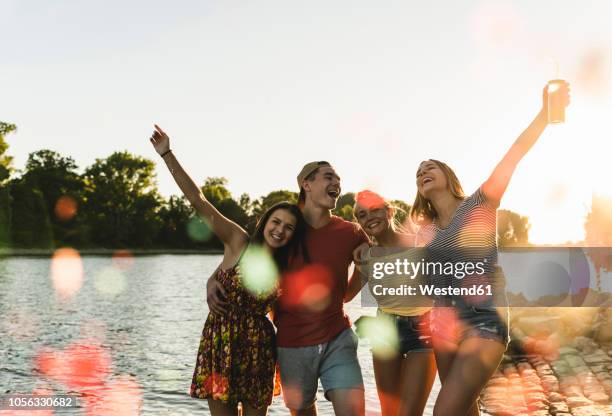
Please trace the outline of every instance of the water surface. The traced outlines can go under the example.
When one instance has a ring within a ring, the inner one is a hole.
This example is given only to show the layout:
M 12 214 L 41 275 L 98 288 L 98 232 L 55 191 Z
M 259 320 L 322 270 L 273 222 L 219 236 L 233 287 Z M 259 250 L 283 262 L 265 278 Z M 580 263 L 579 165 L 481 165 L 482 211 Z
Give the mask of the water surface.
M 135 257 L 132 264 L 115 264 L 111 257 L 83 256 L 83 282 L 79 292 L 66 300 L 57 295 L 50 277 L 51 262 L 49 258 L 14 257 L 0 258 L 0 393 L 30 392 L 39 387 L 47 387 L 60 394 L 71 390 L 62 383 L 36 372 L 35 359 L 44 349 L 81 351 L 72 347 L 80 342 L 99 342 L 110 354 L 109 380 L 129 380 L 129 386 L 139 385 L 143 400 L 142 413 L 146 415 L 179 415 L 208 414 L 206 400 L 191 399 L 187 394 L 194 366 L 200 334 L 208 311 L 205 299 L 205 282 L 222 258 L 217 255 L 156 255 Z M 358 352 L 366 387 L 366 408 L 369 415 L 381 414 L 375 387 L 371 355 L 367 341 L 362 340 Z M 375 313 L 374 308 L 361 308 L 358 297 L 345 308 L 353 320 L 361 315 Z M 319 415 L 333 414 L 331 403 L 324 399 L 320 389 L 318 397 Z M 288 415 L 280 397 L 274 399 L 269 415 Z M 439 385 L 437 380 L 425 413 L 430 415 Z M 60 414 L 85 414 L 82 408 L 64 412 Z

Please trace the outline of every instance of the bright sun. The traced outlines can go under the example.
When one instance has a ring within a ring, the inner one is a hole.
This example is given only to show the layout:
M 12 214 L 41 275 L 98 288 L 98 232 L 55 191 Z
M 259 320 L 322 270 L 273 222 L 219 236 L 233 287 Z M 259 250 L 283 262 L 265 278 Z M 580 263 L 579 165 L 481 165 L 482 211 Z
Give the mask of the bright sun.
M 607 106 L 599 104 L 568 107 L 566 124 L 550 126 L 539 141 L 518 168 L 503 204 L 522 215 L 528 215 L 532 225 L 529 236 L 530 242 L 537 244 L 556 244 L 570 242 L 578 242 L 584 240 L 584 222 L 589 211 L 593 194 L 604 196 L 612 196 L 612 186 L 610 182 L 612 158 L 612 126 L 603 114 L 612 112 L 612 105 Z

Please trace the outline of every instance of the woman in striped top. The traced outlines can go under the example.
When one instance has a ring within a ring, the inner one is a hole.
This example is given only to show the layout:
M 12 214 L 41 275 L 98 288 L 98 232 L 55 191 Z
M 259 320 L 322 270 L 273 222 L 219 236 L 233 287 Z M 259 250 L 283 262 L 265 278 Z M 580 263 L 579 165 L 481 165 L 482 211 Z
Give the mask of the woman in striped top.
M 479 415 L 477 397 L 499 364 L 508 342 L 508 328 L 497 312 L 488 296 L 463 297 L 451 295 L 452 289 L 466 288 L 466 282 L 482 283 L 486 294 L 488 285 L 495 286 L 496 256 L 496 210 L 518 163 L 536 142 L 548 124 L 548 90 L 544 87 L 542 108 L 533 121 L 517 139 L 489 177 L 476 192 L 466 198 L 457 176 L 446 164 L 436 160 L 427 160 L 421 163 L 416 174 L 418 193 L 410 213 L 412 220 L 420 225 L 417 244 L 429 248 L 430 261 L 449 261 L 454 265 L 483 262 L 480 277 L 473 270 L 471 276 L 460 277 L 439 273 L 431 276 L 433 286 L 450 291 L 434 297 L 434 308 L 431 313 L 431 327 L 435 357 L 442 386 L 434 410 L 434 416 L 459 415 Z M 569 104 L 569 84 L 563 84 L 558 92 L 563 98 L 564 105 Z

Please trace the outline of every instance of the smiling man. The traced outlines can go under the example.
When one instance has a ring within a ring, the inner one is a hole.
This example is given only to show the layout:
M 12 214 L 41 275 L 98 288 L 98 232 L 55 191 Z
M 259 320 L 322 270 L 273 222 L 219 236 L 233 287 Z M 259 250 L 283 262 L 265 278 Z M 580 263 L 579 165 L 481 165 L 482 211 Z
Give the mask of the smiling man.
M 291 260 L 289 271 L 281 280 L 281 293 L 274 317 L 278 331 L 277 336 L 278 356 L 285 403 L 293 415 L 316 415 L 316 395 L 319 378 L 326 396 L 332 402 L 336 415 L 363 415 L 365 411 L 363 381 L 357 355 L 358 339 L 350 327 L 350 322 L 343 309 L 343 299 L 348 283 L 348 269 L 352 261 L 352 251 L 368 239 L 364 232 L 355 224 L 331 214 L 340 194 L 340 178 L 328 162 L 312 162 L 305 165 L 297 176 L 297 181 L 300 188 L 299 203 L 307 223 L 306 244 L 309 259 L 298 257 Z

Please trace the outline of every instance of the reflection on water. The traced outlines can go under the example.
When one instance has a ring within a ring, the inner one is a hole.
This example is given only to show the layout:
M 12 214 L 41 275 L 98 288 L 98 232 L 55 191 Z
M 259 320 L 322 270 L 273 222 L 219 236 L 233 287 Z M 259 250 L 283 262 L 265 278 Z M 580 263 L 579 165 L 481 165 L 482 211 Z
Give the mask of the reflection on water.
M 0 393 L 28 393 L 41 388 L 48 388 L 57 393 L 82 392 L 79 409 L 63 410 L 61 414 L 83 415 L 88 408 L 91 414 L 125 414 L 141 405 L 143 414 L 181 415 L 208 414 L 205 401 L 190 398 L 187 394 L 195 361 L 200 334 L 207 314 L 205 298 L 205 281 L 220 262 L 220 256 L 196 255 L 158 255 L 135 257 L 128 266 L 109 257 L 83 256 L 83 282 L 79 290 L 70 297 L 64 292 L 57 294 L 51 277 L 54 272 L 50 258 L 0 258 Z M 379 414 L 380 410 L 376 392 L 370 350 L 366 341 L 362 341 L 358 351 L 366 386 L 366 408 L 368 414 Z M 364 314 L 375 314 L 374 308 L 361 309 L 358 296 L 346 309 L 353 320 Z M 281 398 L 275 398 L 269 415 L 288 415 Z M 331 406 L 319 391 L 318 404 L 321 415 L 333 414 Z M 433 400 L 439 387 L 437 381 L 425 414 L 431 414 Z

